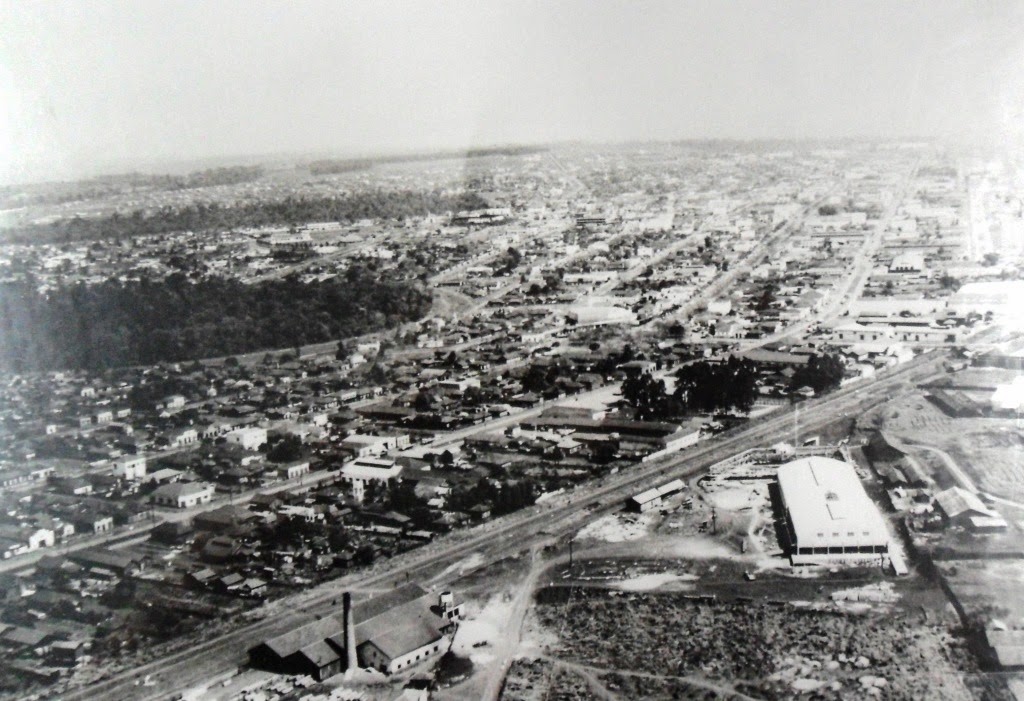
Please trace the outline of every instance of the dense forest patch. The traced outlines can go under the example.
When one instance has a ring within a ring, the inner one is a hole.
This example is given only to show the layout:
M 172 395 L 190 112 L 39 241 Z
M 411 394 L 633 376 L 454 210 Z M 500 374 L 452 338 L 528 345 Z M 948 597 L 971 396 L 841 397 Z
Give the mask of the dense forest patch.
M 430 307 L 430 294 L 406 282 L 385 282 L 361 268 L 350 269 L 344 276 L 306 285 L 294 277 L 252 285 L 224 278 L 210 278 L 194 284 L 177 274 L 161 281 L 125 282 L 110 280 L 98 285 L 79 284 L 40 294 L 29 283 L 0 285 L 0 370 L 19 372 L 71 368 L 94 369 L 221 356 L 328 341 L 388 328 L 423 316 Z

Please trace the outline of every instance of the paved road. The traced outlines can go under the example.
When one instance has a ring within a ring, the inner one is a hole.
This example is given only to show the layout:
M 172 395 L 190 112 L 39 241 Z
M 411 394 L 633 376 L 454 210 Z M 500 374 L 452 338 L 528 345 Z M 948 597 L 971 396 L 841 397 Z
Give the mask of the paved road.
M 179 651 L 163 653 L 160 659 L 117 674 L 88 687 L 56 696 L 67 701 L 90 699 L 163 699 L 245 662 L 246 649 L 257 641 L 289 630 L 337 607 L 333 603 L 346 588 L 372 588 L 421 578 L 463 560 L 469 552 L 479 549 L 495 559 L 550 540 L 555 533 L 580 526 L 597 510 L 617 510 L 626 496 L 675 477 L 688 477 L 737 452 L 784 438 L 791 432 L 792 411 L 784 410 L 660 461 L 642 465 L 606 480 L 581 487 L 556 504 L 538 505 L 470 530 L 456 532 L 431 545 L 399 556 L 366 573 L 358 573 L 267 605 L 264 611 L 268 617 L 219 635 L 181 640 Z M 944 354 L 934 353 L 880 374 L 873 379 L 802 404 L 804 427 L 814 432 L 844 414 L 855 413 L 891 398 L 902 386 L 934 377 L 941 369 Z M 149 688 L 137 687 L 133 682 L 150 673 L 157 686 Z

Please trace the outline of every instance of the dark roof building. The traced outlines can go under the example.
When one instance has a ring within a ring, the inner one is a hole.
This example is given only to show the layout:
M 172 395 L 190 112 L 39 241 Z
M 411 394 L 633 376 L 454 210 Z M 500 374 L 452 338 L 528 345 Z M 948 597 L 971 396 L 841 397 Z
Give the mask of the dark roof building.
M 462 608 L 447 591 L 436 597 L 414 583 L 355 606 L 353 611 L 356 657 L 359 666 L 374 668 L 387 673 L 396 672 L 447 649 L 451 634 L 462 615 Z M 285 674 L 307 674 L 320 681 L 347 669 L 346 625 L 343 612 L 326 617 L 264 642 L 248 651 L 253 666 Z

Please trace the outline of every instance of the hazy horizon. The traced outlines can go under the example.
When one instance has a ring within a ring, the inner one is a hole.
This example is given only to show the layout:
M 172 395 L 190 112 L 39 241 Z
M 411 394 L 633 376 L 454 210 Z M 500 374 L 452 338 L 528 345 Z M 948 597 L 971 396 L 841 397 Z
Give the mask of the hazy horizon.
M 571 2 L 291 3 L 19 3 L 1 0 L 0 15 L 0 182 L 64 180 L 161 164 L 429 152 L 499 145 L 724 139 L 962 138 L 1020 139 L 1024 117 L 1024 4 L 1008 2 L 824 3 L 798 2 Z

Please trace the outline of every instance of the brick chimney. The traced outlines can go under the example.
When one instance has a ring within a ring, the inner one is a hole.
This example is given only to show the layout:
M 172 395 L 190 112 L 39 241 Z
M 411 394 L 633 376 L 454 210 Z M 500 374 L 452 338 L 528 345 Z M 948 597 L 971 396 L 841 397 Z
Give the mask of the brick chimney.
M 343 614 L 345 637 L 346 665 L 346 676 L 350 677 L 357 668 L 356 639 L 355 632 L 355 624 L 352 606 L 352 598 L 349 592 L 343 593 Z

